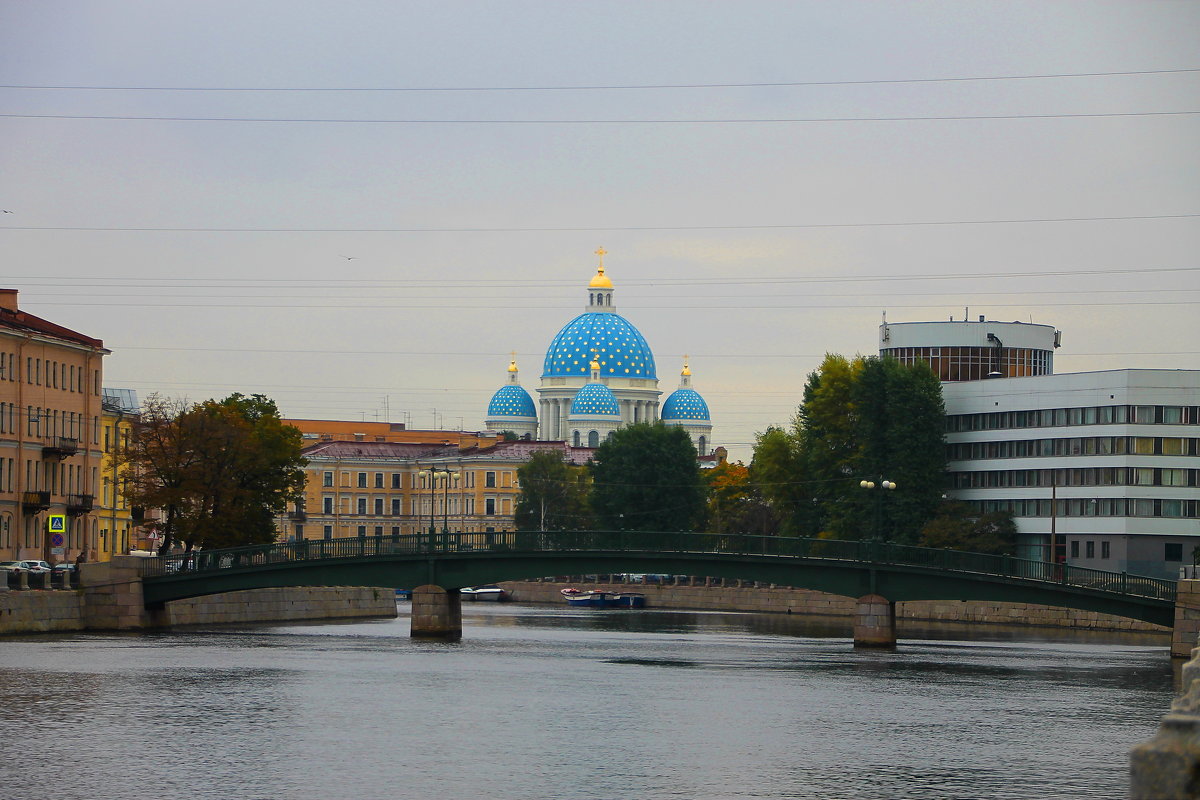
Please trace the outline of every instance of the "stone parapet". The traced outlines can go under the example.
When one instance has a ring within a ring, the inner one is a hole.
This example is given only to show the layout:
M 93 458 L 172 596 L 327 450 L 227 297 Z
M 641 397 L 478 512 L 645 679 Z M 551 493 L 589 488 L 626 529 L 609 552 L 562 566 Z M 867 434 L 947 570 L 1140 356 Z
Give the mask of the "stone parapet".
M 645 593 L 649 607 L 793 614 L 821 617 L 841 617 L 850 620 L 855 614 L 855 599 L 804 589 L 727 581 L 721 586 L 617 583 L 582 584 L 528 581 L 502 583 L 515 601 L 561 603 L 560 589 L 570 586 L 615 591 L 637 591 Z M 955 622 L 1096 631 L 1167 633 L 1169 628 L 1140 621 L 1093 612 L 1023 603 L 1009 603 L 989 601 L 942 601 L 899 601 L 894 606 L 897 624 L 908 622 Z M 1195 646 L 1196 638 L 1193 634 L 1191 646 Z
M 1197 646 L 1200 629 L 1200 580 L 1189 579 L 1177 581 L 1176 616 L 1171 646 L 1171 655 L 1178 657 L 1189 657 Z
M 168 602 L 161 623 L 171 627 L 192 625 L 330 619 L 396 617 L 395 591 L 385 587 L 288 587 L 248 590 Z
M 0 633 L 29 633 L 80 630 L 82 594 L 70 591 L 10 591 L 0 593 Z

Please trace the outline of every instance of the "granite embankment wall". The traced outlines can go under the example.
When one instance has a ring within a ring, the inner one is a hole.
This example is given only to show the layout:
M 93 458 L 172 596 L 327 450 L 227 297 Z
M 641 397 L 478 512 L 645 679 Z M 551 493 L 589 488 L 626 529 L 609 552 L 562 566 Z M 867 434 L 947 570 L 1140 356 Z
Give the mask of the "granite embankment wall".
M 118 604 L 126 598 L 86 593 L 82 590 L 60 591 L 0 591 L 0 634 L 65 631 L 159 628 L 194 625 L 380 617 L 396 617 L 394 590 L 374 587 L 289 587 L 249 590 L 169 602 L 163 610 L 140 617 L 141 624 L 130 624 L 130 614 Z
M 661 608 L 758 612 L 845 618 L 850 625 L 855 609 L 855 599 L 810 590 L 752 584 L 715 586 L 695 585 L 558 583 L 529 581 L 502 584 L 515 601 L 561 603 L 560 589 L 572 586 L 588 589 L 637 591 L 645 594 L 648 607 Z M 896 618 L 898 626 L 906 622 L 959 622 L 975 624 L 1016 625 L 1083 630 L 1169 633 L 1171 629 L 1136 620 L 1086 611 L 1029 604 L 980 601 L 909 601 L 896 603 Z

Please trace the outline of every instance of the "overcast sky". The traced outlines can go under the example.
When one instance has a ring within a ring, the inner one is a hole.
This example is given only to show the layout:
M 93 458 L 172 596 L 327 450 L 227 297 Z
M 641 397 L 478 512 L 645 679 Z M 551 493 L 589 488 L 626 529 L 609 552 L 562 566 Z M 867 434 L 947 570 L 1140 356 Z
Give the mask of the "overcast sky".
M 517 351 L 523 384 L 534 393 L 549 340 L 583 308 L 597 248 L 603 245 L 619 312 L 639 328 L 653 349 L 664 394 L 676 387 L 684 353 L 715 420 L 713 440 L 747 461 L 755 433 L 792 417 L 805 379 L 826 352 L 874 353 L 879 322 L 977 317 L 1050 323 L 1063 331 L 1058 372 L 1134 367 L 1200 368 L 1200 2 L 981 3 L 718 2 L 68 2 L 0 0 L 0 210 L 0 285 L 19 289 L 22 309 L 106 341 L 105 385 L 200 400 L 237 391 L 271 395 L 287 417 L 379 420 L 480 429 L 490 394 L 505 382 L 509 350 Z

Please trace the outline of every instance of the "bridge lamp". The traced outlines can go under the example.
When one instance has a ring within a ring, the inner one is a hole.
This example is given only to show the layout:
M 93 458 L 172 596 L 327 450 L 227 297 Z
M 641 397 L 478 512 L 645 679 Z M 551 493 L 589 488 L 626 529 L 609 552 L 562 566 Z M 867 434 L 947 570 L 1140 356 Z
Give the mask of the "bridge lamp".
M 457 489 L 457 487 L 460 473 L 449 469 L 441 470 L 445 473 L 446 479 L 444 483 L 443 512 L 443 534 L 448 534 L 448 493 L 451 480 L 453 480 Z
M 878 483 L 870 480 L 860 480 L 859 487 L 868 490 L 881 489 L 876 496 L 876 513 L 874 539 L 879 541 L 882 527 L 881 525 L 883 500 L 886 492 L 881 490 L 894 490 L 898 487 L 896 483 L 881 477 Z

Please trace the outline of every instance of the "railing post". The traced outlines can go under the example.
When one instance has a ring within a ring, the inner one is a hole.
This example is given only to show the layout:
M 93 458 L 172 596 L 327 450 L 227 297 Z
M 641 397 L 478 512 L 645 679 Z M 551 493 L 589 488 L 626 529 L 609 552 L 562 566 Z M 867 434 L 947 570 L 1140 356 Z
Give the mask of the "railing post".
M 1124 594 L 1128 594 L 1127 572 L 1122 571 L 1121 576 L 1121 592 Z

